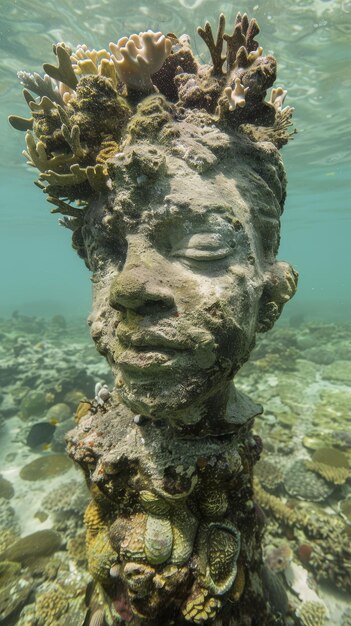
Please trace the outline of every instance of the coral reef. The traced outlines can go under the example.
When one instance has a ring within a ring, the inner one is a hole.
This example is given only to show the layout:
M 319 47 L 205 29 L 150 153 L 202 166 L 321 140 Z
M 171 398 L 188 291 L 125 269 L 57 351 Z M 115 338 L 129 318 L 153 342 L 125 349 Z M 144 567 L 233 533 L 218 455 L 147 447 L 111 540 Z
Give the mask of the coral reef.
M 307 546 L 307 564 L 313 571 L 317 580 L 328 580 L 334 583 L 337 587 L 347 591 L 351 588 L 351 578 L 350 573 L 351 553 L 347 528 L 343 522 L 334 515 L 323 512 L 324 510 L 307 508 L 302 505 L 294 505 L 288 506 L 280 498 L 266 492 L 256 480 L 254 492 L 257 501 L 263 509 L 273 515 L 280 522 L 281 530 L 293 528 L 299 541 L 300 546 Z
M 46 556 L 52 554 L 60 548 L 62 541 L 60 534 L 50 529 L 35 532 L 19 539 L 5 549 L 0 555 L 0 560 L 17 561 L 24 564 L 31 560 L 42 556 Z
M 202 65 L 193 57 L 188 36 L 165 35 L 150 30 L 119 39 L 117 43 L 110 42 L 109 50 L 89 50 L 86 45 L 80 45 L 73 51 L 62 42 L 54 46 L 57 65 L 44 63 L 44 76 L 21 71 L 17 74 L 24 88 L 23 94 L 31 112 L 31 117 L 27 119 L 13 115 L 8 119 L 14 128 L 26 131 L 26 156 L 28 164 L 41 171 L 37 185 L 48 194 L 48 201 L 56 206 L 52 211 L 63 213 L 62 224 L 74 229 L 79 226 L 87 200 L 95 195 L 108 192 L 110 185 L 107 161 L 122 150 L 128 138 L 128 120 L 136 115 L 135 105 L 148 94 L 158 91 L 175 104 L 170 109 L 172 119 L 177 119 L 183 108 L 203 109 L 211 113 L 212 124 L 238 129 L 253 141 L 271 141 L 281 148 L 293 134 L 288 130 L 293 109 L 289 107 L 281 108 L 287 92 L 283 88 L 273 89 L 269 101 L 265 101 L 267 91 L 274 83 L 276 76 L 276 62 L 272 56 L 265 56 L 255 39 L 260 30 L 256 21 L 238 13 L 232 34 L 225 33 L 225 16 L 221 14 L 215 42 L 210 23 L 197 30 L 209 49 L 212 64 Z

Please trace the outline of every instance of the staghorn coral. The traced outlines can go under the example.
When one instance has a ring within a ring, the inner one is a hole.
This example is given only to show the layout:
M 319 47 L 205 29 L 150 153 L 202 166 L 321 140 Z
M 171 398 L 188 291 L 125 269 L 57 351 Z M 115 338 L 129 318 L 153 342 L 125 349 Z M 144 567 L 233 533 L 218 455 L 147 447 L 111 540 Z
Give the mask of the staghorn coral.
M 235 111 L 236 107 L 244 107 L 246 103 L 245 96 L 249 88 L 248 87 L 244 88 L 244 87 L 241 83 L 240 78 L 236 78 L 234 82 L 234 88 L 228 87 L 224 88 L 224 93 L 228 100 L 229 107 L 229 111 Z
M 290 526 L 297 524 L 301 525 L 305 523 L 306 517 L 293 509 L 288 507 L 281 499 L 266 492 L 261 486 L 257 478 L 254 483 L 254 492 L 256 500 L 263 509 L 269 511 L 280 521 Z
M 72 67 L 75 73 L 79 77 L 85 75 L 94 74 L 106 77 L 111 81 L 113 87 L 117 89 L 119 82 L 115 64 L 112 59 L 112 55 L 107 51 L 103 49 L 98 51 L 94 50 L 89 50 L 87 46 L 84 44 L 77 47 L 70 57 L 72 63 Z
M 90 50 L 84 43 L 73 50 L 63 43 L 54 44 L 53 49 L 58 65 L 44 63 L 44 75 L 22 71 L 17 74 L 24 88 L 23 94 L 31 112 L 30 119 L 14 115 L 9 117 L 10 124 L 18 130 L 33 131 L 26 135 L 27 150 L 23 152 L 29 164 L 41 172 L 38 185 L 47 195 L 48 201 L 56 207 L 51 212 L 61 212 L 65 217 L 60 223 L 74 231 L 80 228 L 82 215 L 86 207 L 85 202 L 99 193 L 107 193 L 110 185 L 107 165 L 109 160 L 142 133 L 148 132 L 149 139 L 161 131 L 163 124 L 178 119 L 183 107 L 211 112 L 213 122 L 239 131 L 254 141 L 271 141 L 280 148 L 294 135 L 289 130 L 293 108 L 282 106 L 287 92 L 282 88 L 273 89 L 269 101 L 265 101 L 266 92 L 273 84 L 276 72 L 275 59 L 270 56 L 265 57 L 255 38 L 260 31 L 256 21 L 238 13 L 232 34 L 225 33 L 225 16 L 221 14 L 215 38 L 208 22 L 197 31 L 209 48 L 212 65 L 202 65 L 194 58 L 188 37 L 149 31 L 120 38 L 117 43 L 110 43 L 110 49 Z M 136 105 L 156 89 L 177 106 L 170 109 L 162 124 L 150 108 L 140 121 L 140 111 Z

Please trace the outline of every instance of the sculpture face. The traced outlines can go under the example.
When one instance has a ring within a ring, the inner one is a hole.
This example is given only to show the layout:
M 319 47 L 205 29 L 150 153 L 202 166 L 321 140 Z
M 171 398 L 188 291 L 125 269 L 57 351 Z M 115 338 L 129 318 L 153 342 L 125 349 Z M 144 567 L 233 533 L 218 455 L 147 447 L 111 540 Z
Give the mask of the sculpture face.
M 92 334 L 113 368 L 121 398 L 136 413 L 157 417 L 165 417 L 187 423 L 199 421 L 215 401 L 216 418 L 228 401 L 228 383 L 248 357 L 253 346 L 260 302 L 263 291 L 267 266 L 259 234 L 252 223 L 252 208 L 239 191 L 235 175 L 225 182 L 219 168 L 205 178 L 179 162 L 179 171 L 170 177 L 166 196 L 155 188 L 152 201 L 133 223 L 122 217 L 114 219 L 107 238 L 106 247 L 109 251 L 101 263 L 96 279 L 94 311 L 92 317 Z

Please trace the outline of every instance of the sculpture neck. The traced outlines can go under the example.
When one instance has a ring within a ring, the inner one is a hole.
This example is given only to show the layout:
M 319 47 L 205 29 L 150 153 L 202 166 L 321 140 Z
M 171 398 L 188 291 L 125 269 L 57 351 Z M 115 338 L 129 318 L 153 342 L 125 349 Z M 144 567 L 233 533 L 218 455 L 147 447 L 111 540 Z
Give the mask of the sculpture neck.
M 262 407 L 254 402 L 247 396 L 236 389 L 233 381 L 229 381 L 225 387 L 221 386 L 220 390 L 207 399 L 201 408 L 201 418 L 195 423 L 192 421 L 174 423 L 176 429 L 183 437 L 194 437 L 221 436 L 238 432 L 245 426 L 251 426 L 255 417 L 262 413 Z

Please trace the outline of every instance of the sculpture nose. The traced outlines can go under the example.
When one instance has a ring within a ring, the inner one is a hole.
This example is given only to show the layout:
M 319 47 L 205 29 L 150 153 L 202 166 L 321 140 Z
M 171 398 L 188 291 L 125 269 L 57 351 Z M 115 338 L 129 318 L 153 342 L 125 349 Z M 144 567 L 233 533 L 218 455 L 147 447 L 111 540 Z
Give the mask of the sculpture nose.
M 141 246 L 139 241 L 139 245 L 129 245 L 126 261 L 123 269 L 113 281 L 111 285 L 109 298 L 110 306 L 116 310 L 129 309 L 136 311 L 144 315 L 166 308 L 172 308 L 175 304 L 171 289 L 164 284 L 163 276 L 164 272 L 163 264 L 154 250 L 145 250 L 144 247 L 140 253 Z

